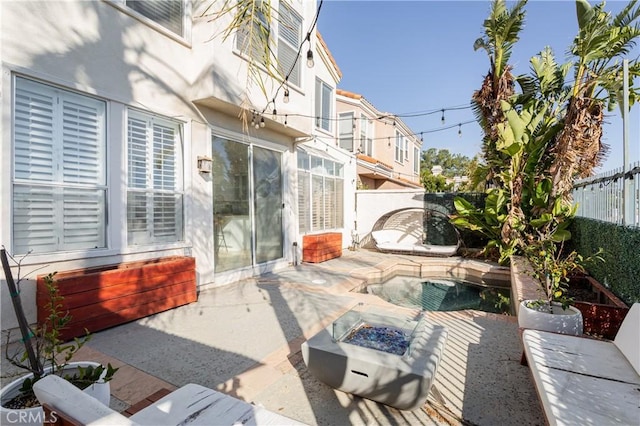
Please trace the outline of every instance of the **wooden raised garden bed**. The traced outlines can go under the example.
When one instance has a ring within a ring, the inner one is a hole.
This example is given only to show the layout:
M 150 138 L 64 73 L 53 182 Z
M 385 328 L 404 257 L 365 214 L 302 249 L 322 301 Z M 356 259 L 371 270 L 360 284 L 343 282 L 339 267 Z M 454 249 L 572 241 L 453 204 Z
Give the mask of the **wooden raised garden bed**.
M 303 262 L 317 263 L 342 256 L 342 234 L 337 232 L 335 233 L 326 233 L 303 236 Z
M 578 275 L 570 279 L 569 288 L 569 296 L 573 297 L 575 307 L 581 311 L 583 317 L 584 327 L 584 332 L 591 335 L 600 336 L 609 339 L 614 339 L 620 326 L 626 315 L 629 309 L 626 304 L 600 283 L 592 277 L 587 275 Z
M 84 335 L 86 329 L 91 332 L 101 330 L 193 302 L 197 300 L 195 269 L 195 258 L 179 256 L 140 261 L 58 272 L 55 277 L 56 283 L 64 300 L 61 309 L 68 312 L 73 317 L 60 337 L 65 340 Z M 38 323 L 46 322 L 48 314 L 47 307 L 48 294 L 44 281 L 44 275 L 38 275 L 36 298 Z

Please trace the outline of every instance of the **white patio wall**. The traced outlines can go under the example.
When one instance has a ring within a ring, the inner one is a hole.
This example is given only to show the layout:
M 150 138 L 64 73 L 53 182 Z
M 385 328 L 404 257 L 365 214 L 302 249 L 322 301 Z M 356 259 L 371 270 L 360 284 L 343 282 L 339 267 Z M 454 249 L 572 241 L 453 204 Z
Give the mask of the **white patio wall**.
M 356 191 L 356 210 L 357 230 L 360 240 L 366 237 L 371 231 L 377 220 L 386 213 L 403 208 L 422 208 L 424 204 L 424 190 L 402 189 L 396 190 L 362 190 Z

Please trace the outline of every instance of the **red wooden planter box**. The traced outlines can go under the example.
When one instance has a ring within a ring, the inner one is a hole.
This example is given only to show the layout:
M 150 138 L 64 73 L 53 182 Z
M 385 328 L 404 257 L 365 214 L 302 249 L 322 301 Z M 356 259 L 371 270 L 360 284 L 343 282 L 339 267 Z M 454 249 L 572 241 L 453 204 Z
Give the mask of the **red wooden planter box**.
M 142 261 L 132 262 L 59 272 L 54 277 L 63 299 L 61 310 L 70 314 L 72 319 L 62 333 L 61 339 L 66 340 L 85 335 L 85 329 L 94 332 L 193 302 L 197 300 L 195 269 L 195 258 L 178 256 Z M 48 316 L 47 303 L 49 297 L 44 281 L 44 275 L 38 275 L 37 280 L 36 305 L 39 325 L 45 322 Z
M 303 262 L 317 263 L 342 256 L 342 233 L 324 233 L 322 234 L 307 235 L 303 236 Z
M 584 326 L 584 332 L 593 335 L 597 335 L 609 339 L 614 339 L 622 322 L 624 319 L 629 309 L 626 304 L 600 283 L 592 277 L 587 275 L 580 275 L 570 279 L 570 287 L 581 288 L 591 294 L 591 301 L 585 301 L 576 300 L 574 303 L 575 307 L 580 310 L 583 316 Z

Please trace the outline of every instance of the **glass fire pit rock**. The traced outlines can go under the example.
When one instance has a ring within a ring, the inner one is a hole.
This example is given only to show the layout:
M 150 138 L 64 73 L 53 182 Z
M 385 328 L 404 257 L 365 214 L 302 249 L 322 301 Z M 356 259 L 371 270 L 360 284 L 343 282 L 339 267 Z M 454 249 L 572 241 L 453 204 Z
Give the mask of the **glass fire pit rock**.
M 424 404 L 432 387 L 435 376 L 447 339 L 447 332 L 444 327 L 429 323 L 424 313 L 417 319 L 408 318 L 393 314 L 379 314 L 361 304 L 344 314 L 325 329 L 302 344 L 302 353 L 306 366 L 313 375 L 333 388 L 369 399 L 403 410 L 415 410 Z

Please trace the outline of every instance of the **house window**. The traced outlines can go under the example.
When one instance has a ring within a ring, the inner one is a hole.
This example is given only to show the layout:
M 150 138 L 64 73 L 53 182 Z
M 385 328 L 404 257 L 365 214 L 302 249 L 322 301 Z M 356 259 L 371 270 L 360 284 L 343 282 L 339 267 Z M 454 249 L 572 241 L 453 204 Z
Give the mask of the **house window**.
M 128 245 L 183 241 L 183 196 L 182 173 L 182 145 L 180 124 L 129 109 L 127 127 L 127 150 L 128 162 L 127 185 L 127 223 Z
M 14 137 L 13 228 L 13 253 L 24 254 L 31 250 L 36 253 L 104 248 L 106 243 L 106 172 L 105 168 L 106 122 L 106 106 L 104 101 L 21 78 L 15 78 L 15 90 L 13 131 Z
M 343 165 L 334 161 L 309 154 L 302 150 L 298 150 L 298 190 L 299 226 L 300 233 L 320 231 L 339 228 L 343 227 L 344 196 Z
M 126 6 L 155 22 L 174 33 L 180 36 L 184 36 L 185 9 L 183 0 L 125 0 Z
M 300 61 L 298 55 L 298 50 L 302 36 L 302 17 L 296 12 L 286 2 L 280 2 L 279 13 L 279 20 L 278 61 L 278 66 L 279 70 L 284 77 L 289 73 L 288 81 L 297 86 L 301 86 L 301 80 Z
M 400 162 L 400 164 L 403 160 L 404 146 L 404 138 L 402 134 L 396 130 L 395 151 L 394 158 L 396 162 Z
M 373 142 L 371 134 L 371 124 L 366 116 L 361 115 L 360 122 L 360 148 L 361 152 L 368 156 L 373 157 Z
M 353 112 L 348 112 L 346 113 L 341 113 L 339 116 L 338 126 L 339 140 L 340 147 L 350 152 L 354 152 L 354 125 L 355 125 Z
M 236 33 L 236 48 L 244 55 L 248 56 L 255 61 L 265 65 L 271 64 L 270 41 L 270 25 L 262 8 L 265 4 L 262 1 L 258 0 L 255 3 L 256 11 L 251 17 L 252 20 L 246 20 L 241 23 L 241 26 Z M 265 7 L 270 7 L 268 3 Z
M 404 162 L 408 162 L 409 160 L 409 139 L 405 137 L 404 140 Z
M 414 147 L 414 173 L 418 175 L 420 174 L 420 168 L 421 162 L 420 153 L 420 149 L 416 147 Z
M 316 79 L 316 86 L 315 93 L 316 97 L 315 104 L 316 126 L 327 131 L 331 131 L 332 97 L 333 89 L 328 85 L 319 79 Z

